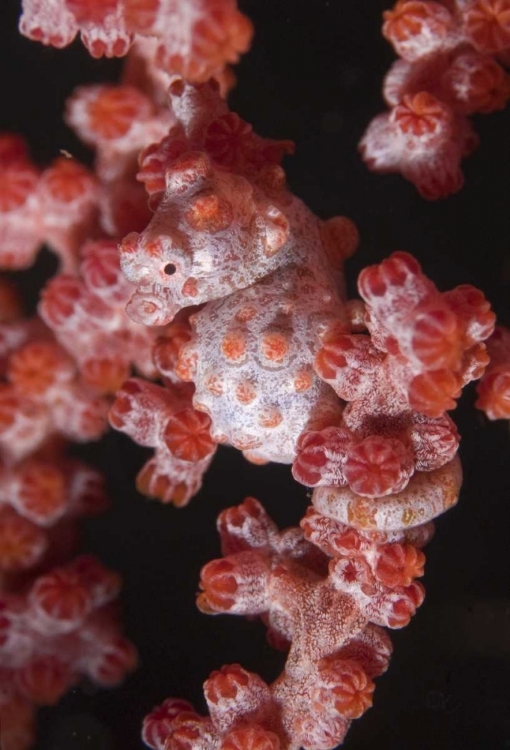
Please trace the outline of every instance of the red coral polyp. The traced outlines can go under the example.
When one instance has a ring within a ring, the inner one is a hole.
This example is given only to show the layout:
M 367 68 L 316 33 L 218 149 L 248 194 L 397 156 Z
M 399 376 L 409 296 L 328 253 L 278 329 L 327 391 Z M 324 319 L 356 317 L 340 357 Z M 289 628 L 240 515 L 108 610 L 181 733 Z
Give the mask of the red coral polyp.
M 92 609 L 93 603 L 88 589 L 74 572 L 67 570 L 59 570 L 38 580 L 31 592 L 31 603 L 37 616 L 42 617 L 46 620 L 58 621 L 58 627 L 74 629 Z
M 436 2 L 413 0 L 405 2 L 398 2 L 392 10 L 383 12 L 384 23 L 382 29 L 382 33 L 393 45 L 397 53 L 401 55 L 404 59 L 412 61 L 437 50 L 442 46 L 453 27 L 453 19 L 447 8 Z
M 142 732 L 142 739 L 144 743 L 155 750 L 164 750 L 165 741 L 170 734 L 175 720 L 181 713 L 193 713 L 191 704 L 186 701 L 179 699 L 169 698 L 160 705 L 154 708 L 149 715 L 144 718 Z
M 507 0 L 476 0 L 468 4 L 463 16 L 463 32 L 476 49 L 484 53 L 498 53 L 510 47 L 510 6 Z
M 412 408 L 430 417 L 438 417 L 446 411 L 455 408 L 457 398 L 461 395 L 462 382 L 458 375 L 447 370 L 441 369 L 416 375 L 409 384 L 409 402 Z
M 56 704 L 74 681 L 75 677 L 61 660 L 55 656 L 45 656 L 33 661 L 19 671 L 16 676 L 16 684 L 22 694 L 38 705 L 50 706 Z
M 211 420 L 207 415 L 189 407 L 173 414 L 169 419 L 166 426 L 163 439 L 170 452 L 176 457 L 186 461 L 198 461 L 209 456 L 214 452 L 216 445 L 210 435 Z
M 383 92 L 390 109 L 373 119 L 360 142 L 360 151 L 369 168 L 378 172 L 397 172 L 413 183 L 424 198 L 431 200 L 447 197 L 462 187 L 463 177 L 459 164 L 479 143 L 467 116 L 478 113 L 487 113 L 503 108 L 510 97 L 510 79 L 499 63 L 507 64 L 510 45 L 510 8 L 508 0 L 466 0 L 462 2 L 435 2 L 431 0 L 397 0 L 393 9 L 384 13 L 383 33 L 401 58 L 392 65 L 383 83 Z
M 444 139 L 449 136 L 451 129 L 451 120 L 449 111 L 440 101 L 426 92 L 421 92 L 413 96 L 409 95 L 404 97 L 401 105 L 397 106 L 392 113 L 391 118 L 401 133 L 409 137 L 411 143 L 417 147 L 423 148 L 432 146 L 435 139 Z
M 399 440 L 385 438 L 381 436 L 372 436 L 367 438 L 355 447 L 349 450 L 343 470 L 347 482 L 354 492 L 369 497 L 383 496 L 401 491 L 407 484 L 414 471 L 414 462 L 411 453 Z
M 338 714 L 348 719 L 358 718 L 372 706 L 372 695 L 376 685 L 366 674 L 360 664 L 355 661 L 341 659 L 327 658 L 319 666 L 319 671 L 322 687 L 314 691 L 313 698 L 320 706 L 331 702 Z
M 197 604 L 201 610 L 212 612 L 212 611 L 223 612 L 230 610 L 234 605 L 236 600 L 235 597 L 239 587 L 235 574 L 235 567 L 230 561 L 222 560 L 217 560 L 209 563 L 202 569 L 200 586 L 203 592 L 199 596 Z
M 36 397 L 41 397 L 51 389 L 58 385 L 62 385 L 70 380 L 74 374 L 74 367 L 72 361 L 59 346 L 51 342 L 34 342 L 18 350 L 10 359 L 8 371 L 8 376 L 12 383 L 24 394 Z
M 412 545 L 395 543 L 382 546 L 379 552 L 379 556 L 375 568 L 375 575 L 383 584 L 392 588 L 403 586 L 409 586 L 414 579 L 423 575 L 424 571 L 425 556 L 422 552 Z

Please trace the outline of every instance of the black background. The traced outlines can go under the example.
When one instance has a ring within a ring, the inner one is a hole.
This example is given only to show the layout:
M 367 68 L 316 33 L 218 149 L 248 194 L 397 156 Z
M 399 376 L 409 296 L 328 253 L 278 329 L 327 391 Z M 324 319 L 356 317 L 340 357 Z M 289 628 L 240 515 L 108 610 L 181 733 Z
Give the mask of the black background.
M 239 82 L 230 104 L 263 135 L 295 139 L 298 153 L 286 163 L 291 186 L 322 218 L 344 213 L 358 222 L 362 245 L 346 270 L 352 295 L 358 270 L 400 248 L 412 252 L 441 289 L 471 282 L 484 290 L 502 321 L 510 325 L 509 112 L 476 119 L 481 148 L 465 162 L 466 185 L 458 195 L 441 202 L 427 203 L 401 177 L 371 175 L 361 163 L 355 147 L 371 117 L 381 109 L 381 78 L 394 57 L 380 33 L 381 11 L 391 3 L 381 0 L 244 0 L 240 5 L 256 24 L 254 46 L 237 70 Z M 115 692 L 86 687 L 75 688 L 55 709 L 40 711 L 38 750 L 133 750 L 141 748 L 139 733 L 142 718 L 154 704 L 171 695 L 187 698 L 203 709 L 201 684 L 210 672 L 224 663 L 239 662 L 270 680 L 280 671 L 283 657 L 266 646 L 262 626 L 233 617 L 208 618 L 195 610 L 194 597 L 201 565 L 220 554 L 214 522 L 220 508 L 239 503 L 247 494 L 258 496 L 281 525 L 296 524 L 307 504 L 306 491 L 291 480 L 288 467 L 253 468 L 234 450 L 221 448 L 200 494 L 183 511 L 143 500 L 133 489 L 134 478 L 147 454 L 116 433 L 82 452 L 105 471 L 114 507 L 85 528 L 83 546 L 124 575 L 123 603 L 127 633 L 140 648 L 140 670 Z M 510 451 L 508 423 L 492 424 L 472 408 L 473 392 L 469 388 L 454 416 L 463 436 L 461 452 L 466 478 L 459 505 L 438 521 L 436 536 L 427 551 L 426 602 L 407 629 L 393 632 L 395 653 L 388 673 L 378 681 L 374 707 L 351 727 L 345 746 L 349 750 L 510 749 Z M 93 61 L 79 42 L 60 52 L 22 39 L 17 32 L 17 0 L 0 0 L 0 128 L 19 131 L 29 139 L 35 159 L 43 165 L 64 149 L 85 160 L 91 157 L 61 122 L 64 100 L 78 84 L 117 78 L 119 61 Z M 55 263 L 44 251 L 32 271 L 15 275 L 31 302 Z

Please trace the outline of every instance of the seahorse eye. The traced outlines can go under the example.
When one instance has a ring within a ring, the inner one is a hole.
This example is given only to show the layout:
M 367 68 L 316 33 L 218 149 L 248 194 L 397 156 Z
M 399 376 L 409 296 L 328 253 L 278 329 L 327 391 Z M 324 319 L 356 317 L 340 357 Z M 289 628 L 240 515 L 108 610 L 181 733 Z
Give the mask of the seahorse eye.
M 164 273 L 169 276 L 174 275 L 177 269 L 176 266 L 172 263 L 168 263 L 165 267 L 164 269 Z

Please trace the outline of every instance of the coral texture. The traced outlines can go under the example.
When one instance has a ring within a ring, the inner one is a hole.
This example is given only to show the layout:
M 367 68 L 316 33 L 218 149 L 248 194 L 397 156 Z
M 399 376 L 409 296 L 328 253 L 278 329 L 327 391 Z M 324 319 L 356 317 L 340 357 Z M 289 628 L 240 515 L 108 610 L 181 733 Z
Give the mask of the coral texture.
M 343 412 L 341 424 L 321 431 L 305 433 L 300 437 L 298 457 L 293 468 L 295 478 L 307 485 L 321 488 L 313 495 L 325 503 L 335 505 L 338 519 L 350 523 L 354 517 L 368 528 L 386 530 L 398 528 L 403 517 L 407 526 L 428 521 L 454 503 L 461 484 L 456 458 L 458 439 L 456 427 L 444 411 L 453 408 L 463 386 L 483 373 L 488 360 L 484 342 L 494 329 L 494 316 L 480 291 L 466 285 L 441 294 L 425 276 L 416 261 L 407 253 L 395 253 L 379 265 L 368 268 L 361 273 L 358 286 L 365 303 L 365 320 L 370 336 L 363 334 L 346 335 L 334 329 L 323 332 L 323 345 L 315 359 L 315 369 L 347 404 Z
M 110 604 L 117 596 L 120 586 L 119 577 L 104 567 L 92 557 L 82 556 L 62 567 L 56 568 L 34 579 L 30 587 L 22 592 L 0 594 L 0 718 L 2 733 L 2 745 L 9 750 L 27 747 L 33 739 L 33 714 L 35 707 L 55 704 L 66 691 L 84 675 L 103 687 L 111 687 L 119 683 L 136 664 L 136 653 L 133 646 L 121 634 L 114 608 Z
M 249 460 L 293 462 L 294 477 L 314 489 L 311 508 L 299 527 L 280 532 L 254 499 L 221 513 L 218 523 L 225 557 L 207 564 L 202 571 L 198 606 L 203 612 L 259 616 L 267 626 L 270 644 L 290 650 L 284 671 L 271 685 L 235 664 L 213 673 L 204 686 L 210 717 L 201 717 L 184 701 L 169 699 L 145 719 L 144 742 L 157 750 L 179 750 L 190 745 L 208 750 L 233 746 L 245 750 L 253 744 L 285 749 L 329 750 L 343 740 L 351 721 L 372 705 L 373 679 L 385 670 L 392 650 L 382 627 L 404 627 L 423 600 L 423 588 L 415 579 L 423 574 L 424 556 L 421 549 L 433 536 L 432 520 L 456 503 L 461 483 L 457 430 L 445 411 L 453 409 L 464 385 L 481 377 L 489 360 L 484 342 L 494 329 L 494 316 L 483 294 L 468 284 L 440 293 L 410 254 L 398 253 L 361 273 L 358 287 L 364 302 L 345 300 L 341 263 L 355 248 L 356 230 L 345 217 L 320 223 L 287 189 L 279 162 L 286 144 L 264 142 L 226 108 L 213 86 L 190 86 L 177 79 L 169 88 L 177 124 L 166 139 L 141 153 L 139 175 L 151 197 L 154 217 L 145 231 L 128 235 L 120 245 L 122 269 L 137 289 L 126 310 L 145 325 L 166 325 L 177 316 L 157 350 L 156 361 L 167 388 L 132 380 L 123 387 L 111 411 L 110 422 L 143 444 L 157 447 L 155 462 L 163 450 L 179 444 L 191 466 L 199 467 L 197 448 L 210 452 L 215 441 L 241 448 Z M 178 378 L 193 385 L 185 395 L 209 419 L 198 428 L 182 430 L 176 442 L 172 419 L 183 391 Z M 183 322 L 178 316 L 199 305 Z
M 352 720 L 372 705 L 373 680 L 386 669 L 392 646 L 381 627 L 403 628 L 423 601 L 424 589 L 415 579 L 423 574 L 424 556 L 421 550 L 434 533 L 431 520 L 456 503 L 461 483 L 457 431 L 444 410 L 453 408 L 463 385 L 481 375 L 488 360 L 483 342 L 493 331 L 494 317 L 485 298 L 469 285 L 441 294 L 423 274 L 417 262 L 406 253 L 396 253 L 379 265 L 364 269 L 358 284 L 365 306 L 351 306 L 350 322 L 359 330 L 363 319 L 370 335 L 346 333 L 346 318 L 320 327 L 322 344 L 315 353 L 314 368 L 346 404 L 336 425 L 303 433 L 298 441 L 298 456 L 292 469 L 296 478 L 314 488 L 312 506 L 298 527 L 280 533 L 257 501 L 249 498 L 241 506 L 222 512 L 218 522 L 225 557 L 203 567 L 198 605 L 203 612 L 259 615 L 268 627 L 269 643 L 290 650 L 283 673 L 270 685 L 235 664 L 213 673 L 203 686 L 210 717 L 202 717 L 180 701 L 168 700 L 145 719 L 143 738 L 154 750 L 182 750 L 190 741 L 207 750 L 233 745 L 245 749 L 254 744 L 286 749 L 327 750 L 342 742 Z
M 1 364 L 0 435 L 0 728 L 2 749 L 24 750 L 35 742 L 35 712 L 38 705 L 54 705 L 67 690 L 85 676 L 100 685 L 114 686 L 137 664 L 135 648 L 122 636 L 115 602 L 120 588 L 120 578 L 87 555 L 68 562 L 79 542 L 78 518 L 103 512 L 108 506 L 102 475 L 66 453 L 67 440 L 84 442 L 99 438 L 106 430 L 108 401 L 82 379 L 75 361 L 53 338 L 50 330 L 37 318 L 25 318 L 12 287 L 0 287 L 0 360 Z
M 125 314 L 125 306 L 132 292 L 132 288 L 121 273 L 116 241 L 99 240 L 85 244 L 81 249 L 80 275 L 63 274 L 53 277 L 42 292 L 39 308 L 42 318 L 54 332 L 59 342 L 73 358 L 85 383 L 100 394 L 114 394 L 128 377 L 133 367 L 148 378 L 156 377 L 156 370 L 152 361 L 152 350 L 156 337 L 156 331 L 136 324 Z
M 63 269 L 70 270 L 74 268 L 79 247 L 86 237 L 94 234 L 98 213 L 99 190 L 97 180 L 92 173 L 73 159 L 60 157 L 48 168 L 41 172 L 30 160 L 27 148 L 22 138 L 4 132 L 0 136 L 0 231 L 2 239 L 0 250 L 0 268 L 7 270 L 15 270 L 30 267 L 39 248 L 45 243 L 59 256 Z
M 369 168 L 377 172 L 398 172 L 414 184 L 422 196 L 428 199 L 444 198 L 460 189 L 464 183 L 460 163 L 477 145 L 478 139 L 468 118 L 475 114 L 487 114 L 504 108 L 510 96 L 510 78 L 504 68 L 510 60 L 510 5 L 507 0 L 460 0 L 436 2 L 432 0 L 397 0 L 393 9 L 384 13 L 383 35 L 393 46 L 400 59 L 393 64 L 384 80 L 383 95 L 390 110 L 377 116 L 370 124 L 360 143 L 361 153 Z
M 252 27 L 248 19 L 237 10 L 235 0 L 23 0 L 23 13 L 20 20 L 20 32 L 33 40 L 60 48 L 69 45 L 78 32 L 92 57 L 122 57 L 127 53 L 136 37 L 156 38 L 155 63 L 168 72 L 181 74 L 194 81 L 204 81 L 215 75 L 221 76 L 226 65 L 236 63 L 242 53 L 247 51 L 251 43 Z
M 358 247 L 355 223 L 341 215 L 323 221 L 289 190 L 282 161 L 294 148 L 292 142 L 261 137 L 224 102 L 233 80 L 230 68 L 251 45 L 252 27 L 233 0 L 23 0 L 21 33 L 50 46 L 66 47 L 78 34 L 93 57 L 128 57 L 120 83 L 77 87 L 66 104 L 65 121 L 96 154 L 93 171 L 64 154 L 43 170 L 32 163 L 23 139 L 9 133 L 0 136 L 0 268 L 9 271 L 29 268 L 43 243 L 59 256 L 61 270 L 42 289 L 38 317 L 25 317 L 9 283 L 0 280 L 0 714 L 2 749 L 24 750 L 33 742 L 35 707 L 53 704 L 83 676 L 103 686 L 115 686 L 136 664 L 135 648 L 123 637 L 116 617 L 120 578 L 89 556 L 76 557 L 79 517 L 103 511 L 106 504 L 101 475 L 67 454 L 68 443 L 97 440 L 110 425 L 154 452 L 137 476 L 141 493 L 183 507 L 198 492 L 219 443 L 235 448 L 256 465 L 271 461 L 291 465 L 294 478 L 311 490 L 311 505 L 299 525 L 281 531 L 254 497 L 222 512 L 218 520 L 223 556 L 202 568 L 197 605 L 202 612 L 261 618 L 271 645 L 288 653 L 282 672 L 271 684 L 235 663 L 211 674 L 204 686 L 209 716 L 200 716 L 187 701 L 169 698 L 144 720 L 143 741 L 156 750 L 330 750 L 343 741 L 351 723 L 371 707 L 375 680 L 387 670 L 393 647 L 385 630 L 405 627 L 423 601 L 424 548 L 434 533 L 433 520 L 457 503 L 462 479 L 457 428 L 449 415 L 466 384 L 480 379 L 478 405 L 492 418 L 510 417 L 510 332 L 498 327 L 485 296 L 469 284 L 440 292 L 411 255 L 400 251 L 360 272 L 358 300 L 347 299 L 343 264 Z M 501 109 L 510 95 L 510 80 L 503 66 L 510 61 L 510 6 L 508 0 L 400 0 L 385 14 L 383 32 L 400 57 L 385 79 L 384 94 L 390 110 L 372 121 L 360 145 L 371 169 L 402 172 L 427 199 L 444 197 L 462 186 L 461 161 L 478 143 L 468 117 Z
M 187 393 L 169 383 L 166 388 L 135 378 L 126 381 L 116 395 L 116 399 L 110 411 L 110 423 L 114 428 L 127 434 L 140 445 L 155 448 L 155 454 L 143 467 L 137 477 L 137 487 L 143 494 L 157 498 L 166 503 L 172 502 L 177 506 L 185 505 L 200 489 L 203 475 L 209 466 L 217 446 L 210 435 L 210 417 L 193 408 L 190 389 Z
M 424 556 L 420 549 L 431 537 L 431 524 L 389 534 L 359 532 L 310 510 L 301 526 L 280 532 L 257 501 L 250 497 L 241 505 L 222 512 L 218 522 L 225 557 L 207 564 L 202 571 L 198 606 L 210 614 L 227 613 L 262 616 L 272 644 L 289 651 L 284 671 L 271 685 L 235 664 L 212 673 L 203 687 L 211 718 L 203 718 L 182 702 L 169 700 L 152 712 L 144 722 L 143 739 L 154 750 L 175 750 L 185 747 L 192 737 L 203 748 L 267 746 L 274 748 L 333 748 L 343 740 L 351 721 L 364 713 L 372 704 L 373 679 L 385 672 L 391 655 L 391 642 L 381 626 L 404 627 L 423 599 L 423 587 L 413 579 L 423 574 Z

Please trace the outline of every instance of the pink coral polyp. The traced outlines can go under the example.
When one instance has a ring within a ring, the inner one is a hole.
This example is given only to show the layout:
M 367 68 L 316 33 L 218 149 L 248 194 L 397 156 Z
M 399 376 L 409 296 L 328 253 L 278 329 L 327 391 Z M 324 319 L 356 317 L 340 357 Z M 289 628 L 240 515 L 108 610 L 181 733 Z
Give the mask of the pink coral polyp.
M 510 97 L 510 78 L 499 63 L 508 59 L 510 44 L 510 7 L 507 0 L 468 0 L 452 3 L 440 3 L 433 0 L 398 0 L 392 10 L 384 12 L 383 34 L 392 44 L 400 58 L 390 69 L 384 81 L 384 95 L 390 110 L 373 118 L 360 143 L 360 151 L 369 168 L 378 172 L 398 172 L 414 184 L 422 196 L 430 200 L 447 197 L 462 188 L 463 176 L 460 167 L 461 160 L 477 146 L 477 138 L 468 120 L 467 115 L 490 112 L 503 108 Z
M 33 40 L 57 47 L 65 47 L 79 34 L 92 57 L 123 57 L 139 35 L 157 39 L 157 52 L 153 62 L 167 72 L 181 74 L 193 81 L 205 81 L 212 76 L 223 76 L 226 65 L 238 62 L 240 55 L 249 49 L 253 32 L 250 21 L 237 10 L 235 0 L 122 0 L 23 0 L 23 11 L 20 21 L 20 32 Z

